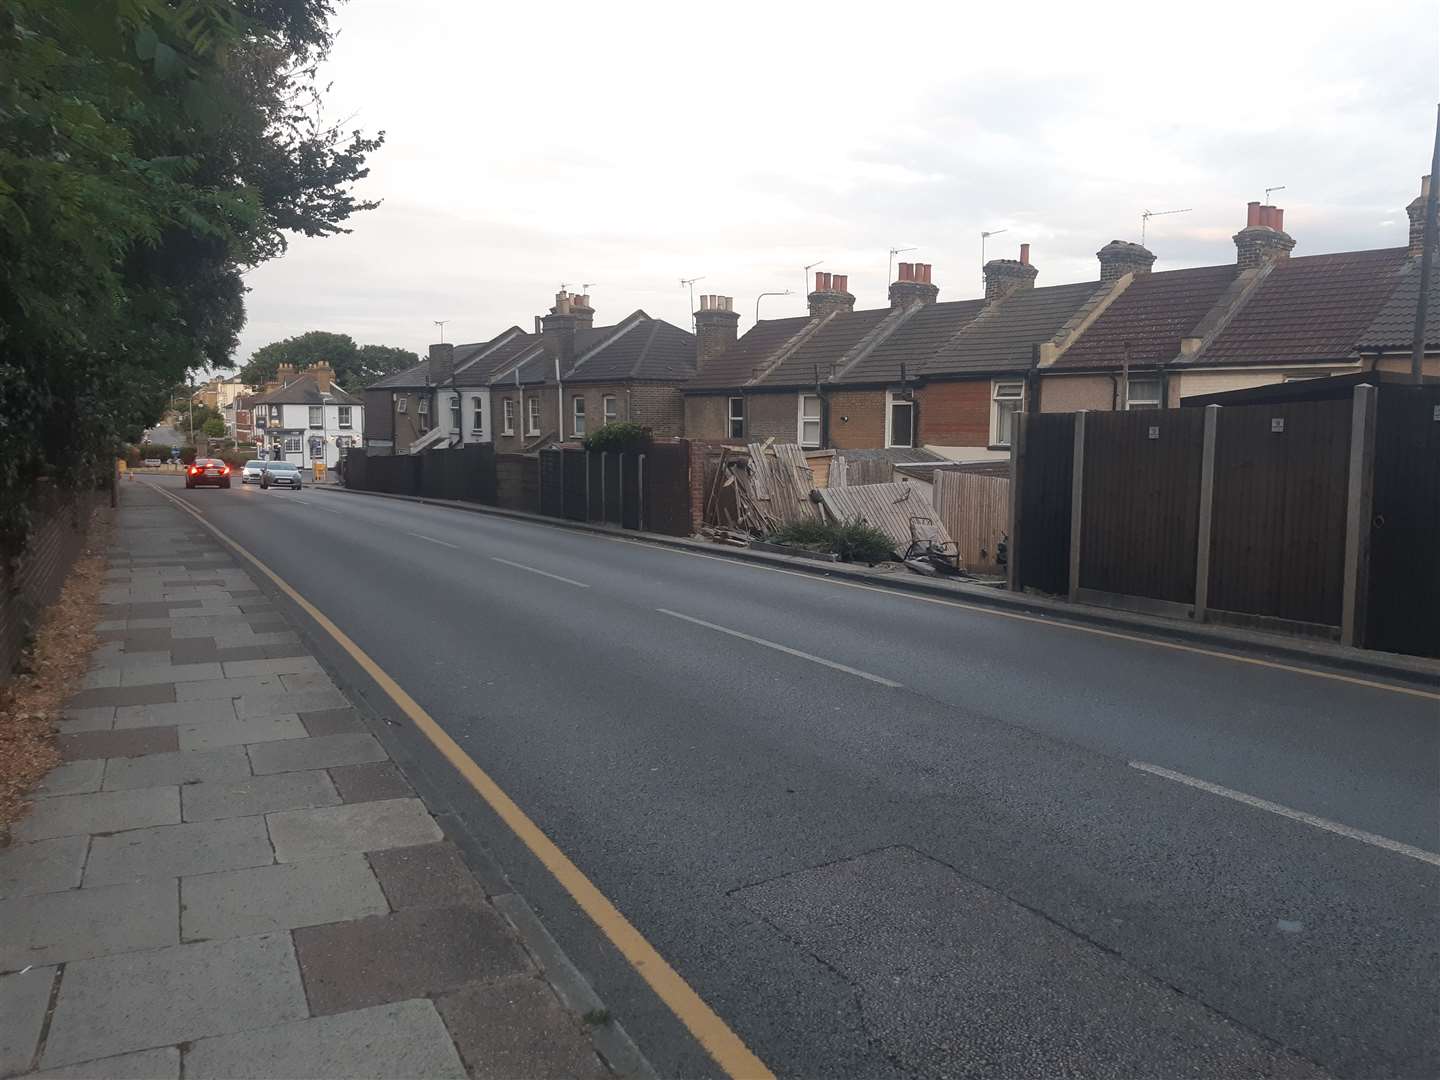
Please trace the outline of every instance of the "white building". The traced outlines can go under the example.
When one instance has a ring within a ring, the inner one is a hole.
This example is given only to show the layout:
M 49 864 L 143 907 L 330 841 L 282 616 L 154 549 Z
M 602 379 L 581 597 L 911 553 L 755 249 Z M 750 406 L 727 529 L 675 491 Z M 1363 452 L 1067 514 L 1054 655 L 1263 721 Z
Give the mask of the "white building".
M 276 374 L 282 385 L 252 398 L 256 440 L 270 460 L 285 460 L 305 469 L 320 461 L 331 469 L 337 464 L 344 448 L 363 446 L 364 412 L 360 399 L 335 386 L 333 369 L 323 360 L 298 373 L 293 365 L 281 364 Z

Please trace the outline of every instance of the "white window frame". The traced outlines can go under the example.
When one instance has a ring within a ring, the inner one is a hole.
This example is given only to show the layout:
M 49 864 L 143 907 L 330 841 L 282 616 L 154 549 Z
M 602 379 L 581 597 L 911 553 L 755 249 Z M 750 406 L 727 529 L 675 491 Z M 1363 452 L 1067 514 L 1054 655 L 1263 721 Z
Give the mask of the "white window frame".
M 337 406 L 337 427 L 340 429 L 350 429 L 353 427 L 352 416 L 352 406 L 345 405 Z
M 990 431 L 990 446 L 1000 448 L 1009 447 L 1013 439 L 1014 427 L 1014 417 L 1025 411 L 1025 383 L 1020 380 L 992 380 Z M 1002 414 L 1001 402 L 1008 404 L 1015 403 L 1019 406 L 1012 410 L 1005 410 L 1012 417 L 1010 437 L 1002 441 L 1001 423 L 1000 418 Z
M 820 395 L 802 393 L 798 395 L 797 410 L 797 442 L 800 447 L 808 449 L 820 449 L 823 432 L 823 405 Z M 816 416 L 806 416 L 806 402 L 813 400 L 816 404 Z M 813 440 L 806 440 L 806 426 L 814 424 L 815 434 Z
M 482 396 L 472 396 L 472 430 L 474 434 L 481 434 L 484 429 L 484 402 Z
M 540 423 L 541 401 L 538 394 L 527 399 L 526 414 L 525 420 L 527 436 L 538 436 L 540 432 Z
M 396 400 L 396 411 L 400 414 L 404 414 L 408 412 L 408 395 L 397 395 Z
M 283 452 L 287 454 L 290 453 L 303 453 L 304 449 L 304 444 L 301 436 L 290 434 L 283 437 Z
M 417 414 L 429 416 L 429 400 L 428 396 L 421 395 L 417 400 Z
M 324 407 L 312 405 L 308 407 L 308 427 L 313 430 L 324 430 Z
M 463 421 L 463 400 L 460 394 L 452 393 L 449 400 L 450 421 L 454 430 L 462 435 L 464 430 Z
M 502 434 L 507 435 L 514 435 L 515 431 L 514 426 L 515 399 L 508 397 L 503 399 L 502 408 L 502 415 L 503 421 Z
M 1126 388 L 1126 410 L 1158 410 L 1164 407 L 1163 399 L 1164 389 L 1163 380 L 1159 374 L 1129 375 Z M 1137 384 L 1154 384 L 1154 395 L 1136 399 L 1135 388 Z
M 585 426 L 586 416 L 585 399 L 584 395 L 572 395 L 572 436 L 583 437 L 586 433 Z
M 616 395 L 604 395 L 602 398 L 602 420 L 604 424 L 615 423 L 618 419 L 618 399 Z
M 915 444 L 915 403 L 913 398 L 897 396 L 894 391 L 887 391 L 886 396 L 885 427 L 885 442 L 886 448 L 913 448 Z M 910 440 L 904 444 L 897 444 L 894 440 L 893 422 L 894 410 L 898 407 L 904 407 L 909 410 L 910 418 Z
M 745 398 L 741 396 L 732 396 L 727 399 L 727 438 L 732 439 L 743 439 L 745 432 Z M 735 411 L 738 403 L 740 412 Z

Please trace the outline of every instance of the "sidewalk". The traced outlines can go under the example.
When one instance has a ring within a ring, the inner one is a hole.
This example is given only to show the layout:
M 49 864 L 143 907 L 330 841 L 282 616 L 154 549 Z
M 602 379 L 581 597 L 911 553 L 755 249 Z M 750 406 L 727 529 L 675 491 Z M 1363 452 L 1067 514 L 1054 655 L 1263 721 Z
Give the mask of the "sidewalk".
M 0 1075 L 99 1077 L 601 1077 L 611 1075 L 592 1043 L 591 1028 L 564 1003 L 533 950 L 507 917 L 518 897 L 488 896 L 394 763 L 253 579 L 211 535 L 159 495 L 136 484 L 124 491 L 96 655 L 62 722 L 59 742 L 65 763 L 49 775 L 9 846 L 0 852 Z

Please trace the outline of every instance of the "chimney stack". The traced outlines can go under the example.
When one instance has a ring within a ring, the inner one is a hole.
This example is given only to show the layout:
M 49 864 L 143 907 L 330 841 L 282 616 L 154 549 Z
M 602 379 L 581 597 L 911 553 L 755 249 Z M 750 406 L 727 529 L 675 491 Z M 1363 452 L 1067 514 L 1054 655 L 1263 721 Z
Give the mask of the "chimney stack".
M 318 388 L 321 393 L 328 393 L 335 381 L 335 375 L 332 367 L 328 361 L 322 360 L 311 365 L 307 370 L 315 379 Z
M 810 317 L 815 318 L 822 317 L 833 312 L 848 313 L 854 310 L 855 297 L 847 291 L 848 275 L 834 275 L 830 273 L 817 271 L 815 275 L 815 290 L 808 295 Z
M 577 329 L 589 329 L 593 326 L 594 318 L 594 310 L 590 303 L 590 298 L 588 294 L 576 294 L 571 296 L 571 310 L 576 319 Z
M 449 385 L 454 371 L 454 345 L 450 343 L 429 345 L 429 379 L 431 384 L 435 386 L 442 386 Z
M 1129 273 L 1139 275 L 1150 273 L 1156 256 L 1142 245 L 1113 239 L 1096 254 L 1101 266 L 1101 283 L 1115 281 Z
M 282 362 L 277 366 L 276 379 L 281 387 L 286 386 L 297 377 L 297 369 L 295 364 L 287 362 Z
M 986 302 L 998 300 L 1017 292 L 1032 289 L 1039 270 L 1030 264 L 1029 243 L 1020 245 L 1020 260 L 1004 259 L 992 259 L 984 265 L 985 295 Z
M 938 296 L 938 287 L 931 283 L 931 264 L 901 262 L 899 266 L 898 279 L 889 286 L 890 305 L 893 310 L 905 308 L 917 302 L 924 304 L 934 303 Z
M 1245 227 L 1233 236 L 1237 249 L 1237 264 L 1240 270 L 1254 269 L 1275 261 L 1287 258 L 1295 245 L 1295 240 L 1283 231 L 1283 209 L 1253 201 L 1247 204 L 1247 222 Z
M 541 318 L 542 336 L 549 342 L 562 359 L 568 360 L 574 357 L 574 342 L 576 331 L 580 323 L 580 317 L 575 311 L 571 294 L 562 289 L 556 295 L 556 301 L 549 313 Z M 593 310 L 589 310 L 589 315 L 593 320 Z
M 1406 208 L 1409 219 L 1409 235 L 1408 254 L 1412 257 L 1420 257 L 1423 252 L 1424 230 L 1425 215 L 1431 180 L 1429 175 L 1421 177 L 1421 193 Z
M 694 313 L 696 338 L 697 371 L 702 369 L 709 360 L 721 354 L 737 340 L 739 313 L 733 310 L 733 297 L 710 294 L 700 296 L 700 309 Z

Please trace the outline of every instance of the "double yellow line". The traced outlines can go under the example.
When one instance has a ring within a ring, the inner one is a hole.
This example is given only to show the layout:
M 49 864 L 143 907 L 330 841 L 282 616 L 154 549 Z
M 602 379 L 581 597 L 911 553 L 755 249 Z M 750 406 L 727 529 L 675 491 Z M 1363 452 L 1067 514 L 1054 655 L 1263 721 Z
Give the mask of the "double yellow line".
M 735 1078 L 770 1080 L 774 1075 L 613 904 L 515 802 L 402 687 L 329 618 L 253 554 L 172 493 L 150 485 L 191 516 L 260 571 L 323 628 L 377 684 L 543 864 L 650 987 L 728 1075 Z

